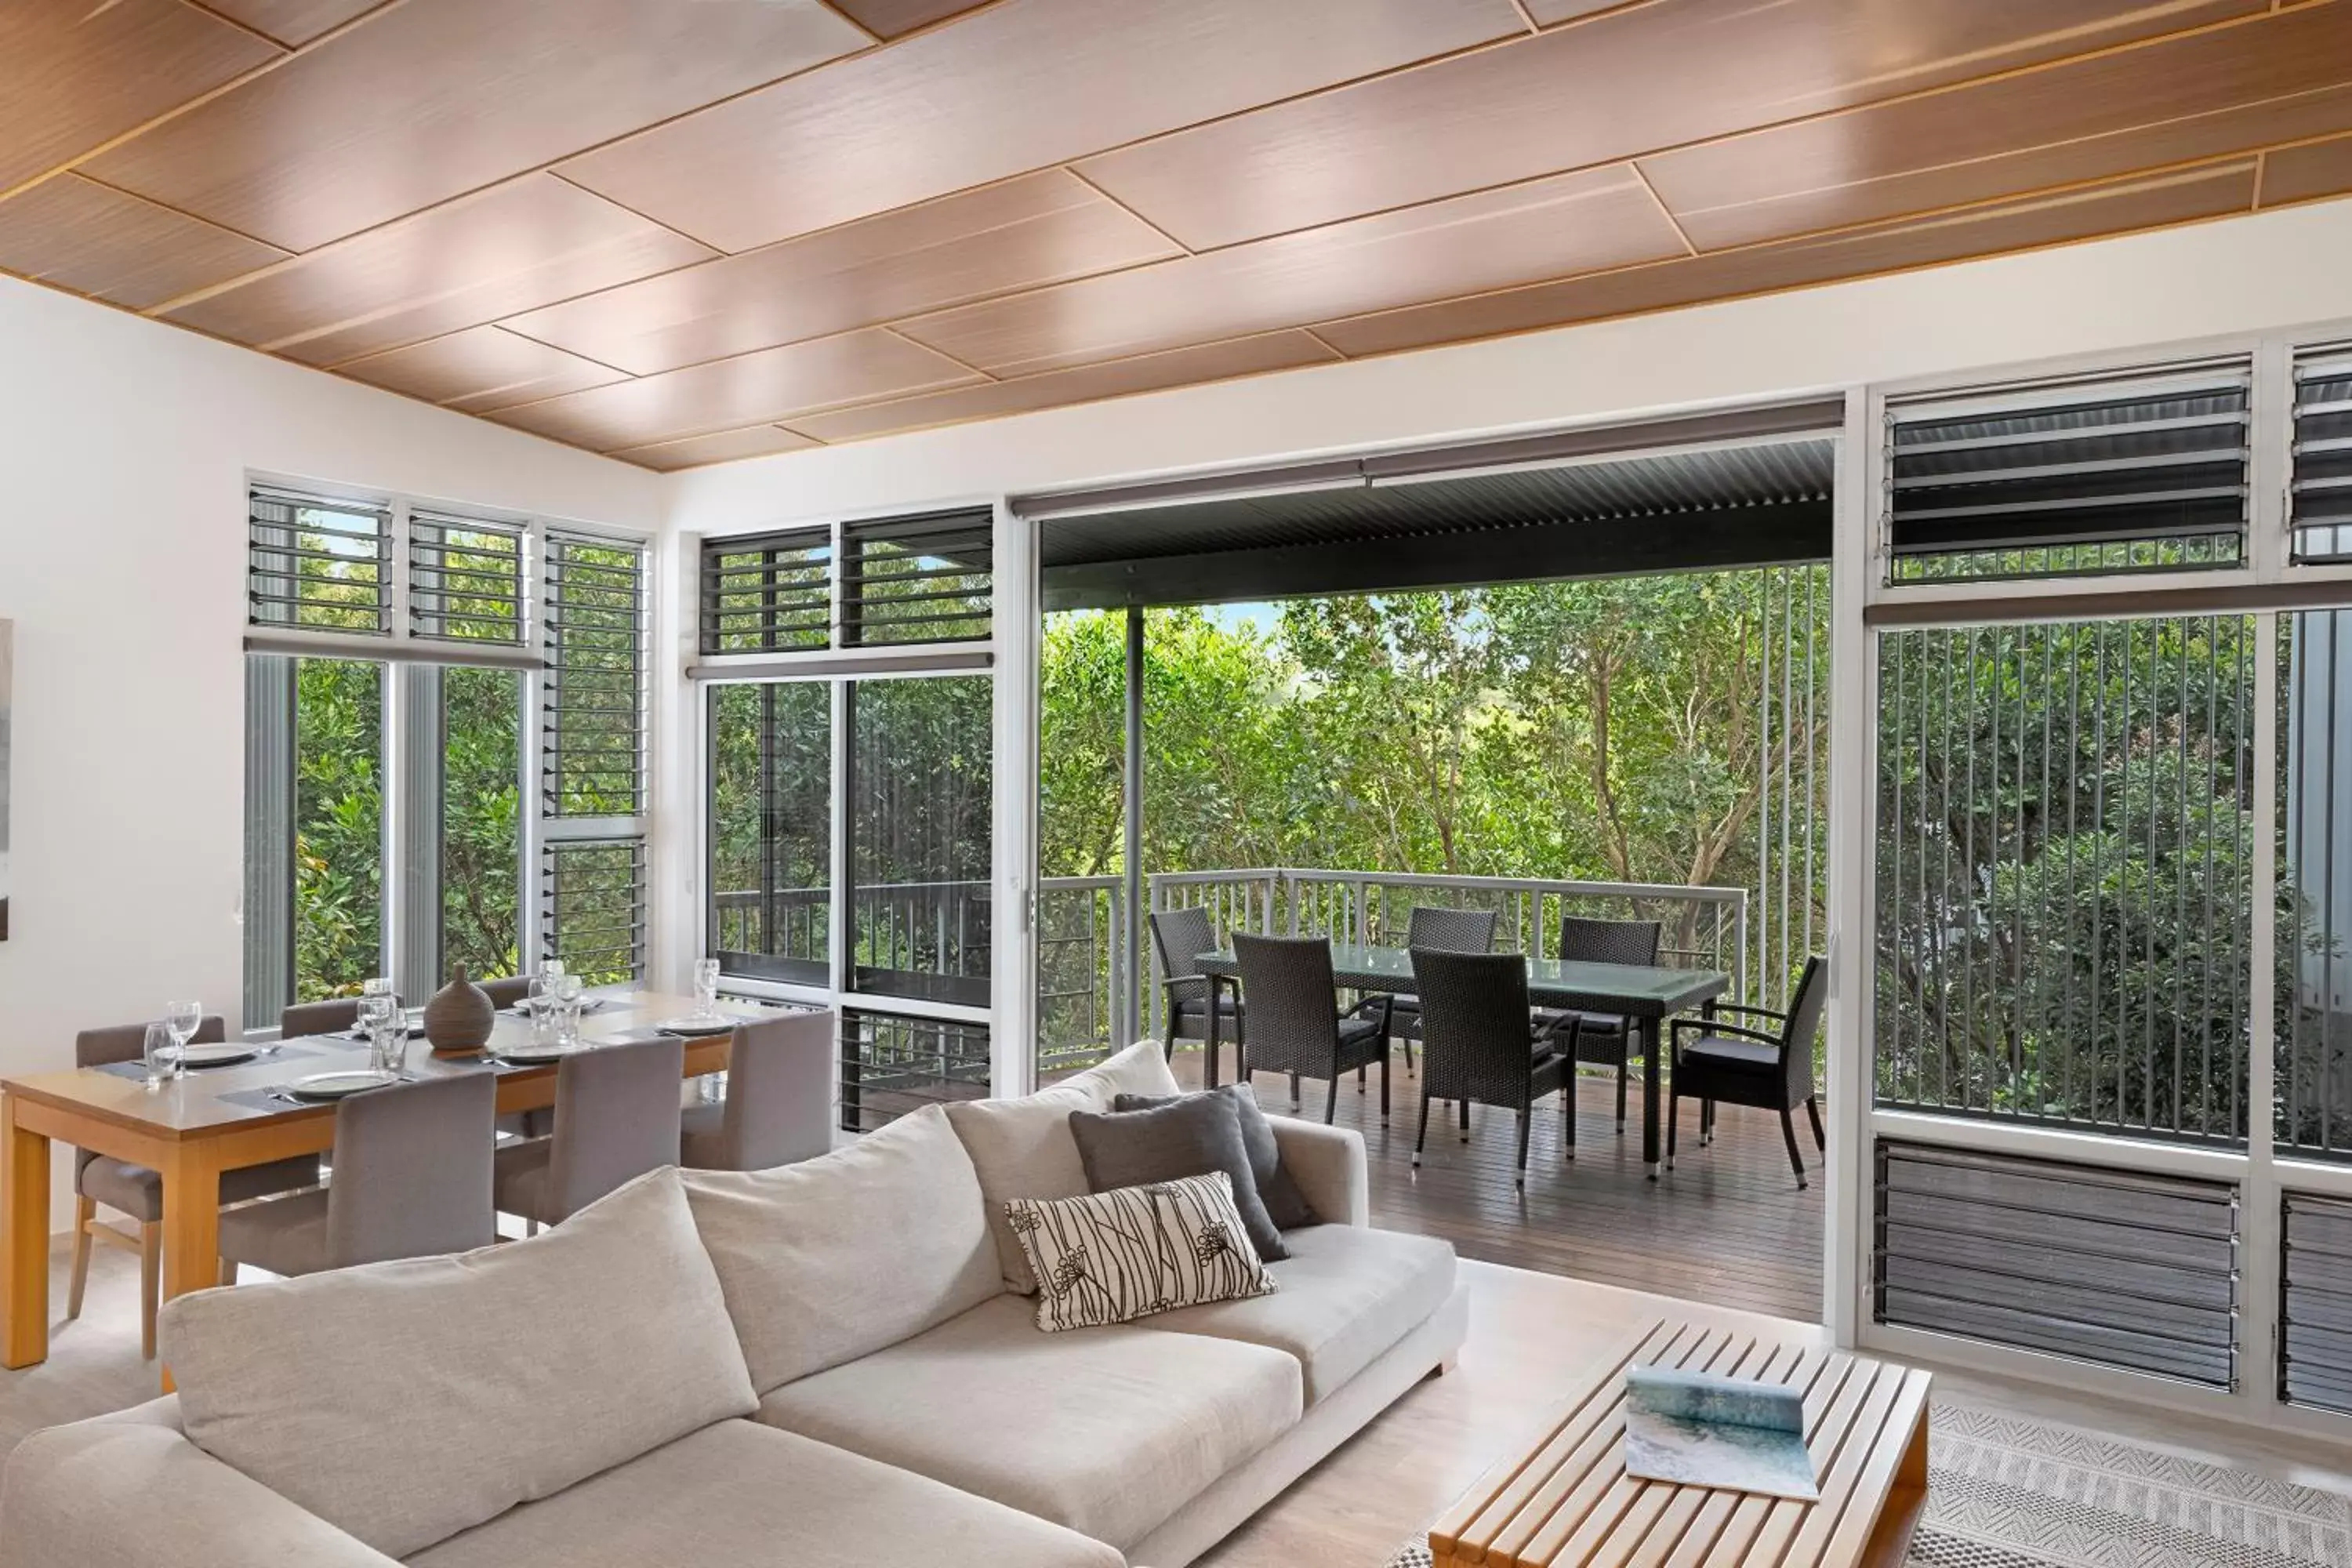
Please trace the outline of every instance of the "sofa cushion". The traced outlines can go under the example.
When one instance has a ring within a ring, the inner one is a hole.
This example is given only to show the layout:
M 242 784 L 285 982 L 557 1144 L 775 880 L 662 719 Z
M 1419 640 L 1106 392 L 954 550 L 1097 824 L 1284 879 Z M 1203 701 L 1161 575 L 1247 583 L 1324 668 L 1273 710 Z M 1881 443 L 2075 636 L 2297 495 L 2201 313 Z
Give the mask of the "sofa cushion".
M 956 1101 L 946 1110 L 976 1170 L 1005 1286 L 1023 1294 L 1034 1294 L 1038 1283 L 1005 1219 L 1003 1204 L 1013 1198 L 1057 1199 L 1081 1195 L 1091 1190 L 1066 1118 L 1071 1110 L 1107 1110 L 1119 1093 L 1173 1095 L 1181 1091 L 1158 1042 L 1143 1041 L 1041 1093 L 1017 1099 Z
M 1276 1287 L 1247 1238 L 1226 1173 L 1216 1173 L 1059 1200 L 1012 1200 L 1010 1216 L 1041 1282 L 1034 1321 L 1041 1331 L 1055 1332 L 1121 1322 L 1181 1306 L 1231 1300 L 1270 1292 Z
M 1255 1182 L 1270 1222 L 1279 1231 L 1316 1223 L 1316 1217 L 1292 1173 L 1282 1163 L 1280 1148 L 1274 1128 L 1256 1100 L 1253 1087 L 1244 1081 L 1202 1092 L 1226 1096 L 1234 1100 Z M 1173 1102 L 1171 1097 L 1118 1093 L 1111 1108 L 1118 1111 L 1146 1110 Z
M 841 1151 L 798 1163 L 756 1173 L 688 1172 L 683 1179 L 696 1224 L 717 1271 L 755 1389 L 762 1391 L 879 1349 L 941 1322 L 1001 1292 L 1003 1284 L 971 1163 L 941 1110 L 935 1105 L 901 1118 Z
M 528 1504 L 410 1559 L 413 1568 L 519 1568 L 540 1563 L 575 1568 L 950 1568 L 954 1565 L 1017 1564 L 1024 1568 L 1124 1568 L 1117 1552 L 1059 1527 L 920 1477 L 774 1428 L 742 1421 L 721 1422 L 541 1501 Z
M 177 1298 L 162 1313 L 163 1354 L 179 1386 L 179 1416 L 199 1447 L 392 1557 L 404 1557 L 528 1500 L 542 1498 L 716 1421 L 750 1413 L 757 1404 L 714 1269 L 699 1240 L 676 1170 L 644 1174 L 540 1237 L 447 1257 L 387 1262 Z
M 1127 1550 L 1205 1488 L 1287 1430 L 1302 1414 L 1300 1368 L 1289 1354 L 1242 1342 L 1117 1326 L 1045 1336 L 1033 1327 L 1027 1302 L 1008 1294 L 893 1348 L 773 1391 L 762 1401 L 759 1419 L 998 1501 Z
M 1093 1191 L 1097 1194 L 1150 1184 L 1172 1182 L 1217 1171 L 1228 1176 L 1231 1203 L 1258 1258 L 1268 1262 L 1288 1256 L 1260 1194 L 1237 1099 L 1219 1092 L 1181 1097 L 1152 1107 L 1104 1112 L 1073 1111 L 1069 1122 Z M 1139 1098 L 1122 1095 L 1114 1105 Z
M 1328 1397 L 1435 1312 L 1455 1288 L 1455 1258 L 1451 1245 L 1434 1238 L 1342 1225 L 1324 1225 L 1286 1233 L 1291 1257 L 1268 1268 L 1278 1288 L 1270 1295 L 1187 1308 L 1141 1320 L 1139 1328 L 1213 1336 L 1279 1349 L 1297 1358 L 1304 1373 L 1306 1400 L 1311 1405 Z

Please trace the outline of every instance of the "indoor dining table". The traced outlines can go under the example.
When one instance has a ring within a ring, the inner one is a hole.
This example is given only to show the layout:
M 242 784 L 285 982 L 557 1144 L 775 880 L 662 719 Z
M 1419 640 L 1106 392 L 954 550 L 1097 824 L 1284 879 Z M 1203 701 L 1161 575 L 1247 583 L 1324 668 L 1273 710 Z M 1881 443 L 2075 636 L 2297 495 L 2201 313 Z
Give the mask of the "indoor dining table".
M 163 1176 L 163 1296 L 164 1300 L 219 1283 L 218 1231 L 220 1178 L 227 1171 L 332 1149 L 335 1105 L 287 1101 L 275 1093 L 298 1078 L 367 1067 L 369 1047 L 356 1038 L 321 1036 L 257 1046 L 260 1055 L 243 1064 L 196 1069 L 150 1089 L 141 1071 L 89 1067 L 0 1079 L 0 1311 L 5 1311 L 0 1364 L 16 1370 L 47 1357 L 52 1142 L 58 1142 L 154 1169 Z M 500 1063 L 478 1055 L 439 1057 L 417 1037 L 411 1041 L 405 1073 L 415 1078 L 488 1070 L 498 1073 L 496 1107 L 501 1117 L 553 1104 L 556 1066 Z M 583 1046 L 644 1037 L 656 1023 L 693 1015 L 694 998 L 647 993 L 600 994 L 604 1004 L 581 1019 Z M 726 1069 L 732 1037 L 719 1034 L 687 1038 L 684 1072 L 688 1079 Z M 494 1026 L 491 1050 L 523 1046 L 531 1032 L 528 1020 L 502 1009 Z
M 1648 1177 L 1655 1180 L 1660 1163 L 1662 1046 L 1664 1020 L 1712 1003 L 1730 988 L 1731 977 L 1721 971 L 1552 959 L 1528 959 L 1528 998 L 1533 1005 L 1623 1016 L 1629 1022 L 1628 1050 L 1638 1050 L 1643 1059 L 1643 1159 Z M 1355 944 L 1332 945 L 1334 977 L 1338 986 L 1367 993 L 1409 994 L 1414 989 L 1410 951 L 1402 948 Z M 1239 977 L 1239 964 L 1230 950 L 1197 954 L 1198 970 L 1208 978 L 1212 994 L 1206 1018 L 1205 1086 L 1217 1085 L 1222 1015 L 1215 1004 L 1215 987 Z M 1237 1058 L 1240 1072 L 1246 1074 L 1246 1045 Z

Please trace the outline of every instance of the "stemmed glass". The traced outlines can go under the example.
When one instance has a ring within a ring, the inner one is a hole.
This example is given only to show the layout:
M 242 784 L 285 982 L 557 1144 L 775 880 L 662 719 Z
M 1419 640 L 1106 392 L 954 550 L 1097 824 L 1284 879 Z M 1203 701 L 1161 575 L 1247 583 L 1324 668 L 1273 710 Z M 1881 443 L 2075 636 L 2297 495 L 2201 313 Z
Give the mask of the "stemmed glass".
M 192 1000 L 168 1001 L 164 1005 L 163 1021 L 170 1034 L 173 1048 L 171 1053 L 172 1069 L 169 1076 L 177 1078 L 184 1072 L 184 1048 L 201 1026 L 202 1003 Z
M 697 1005 L 695 1016 L 699 1019 L 712 1019 L 719 1016 L 717 1001 L 720 972 L 719 962 L 714 958 L 701 958 L 694 963 L 693 979 Z

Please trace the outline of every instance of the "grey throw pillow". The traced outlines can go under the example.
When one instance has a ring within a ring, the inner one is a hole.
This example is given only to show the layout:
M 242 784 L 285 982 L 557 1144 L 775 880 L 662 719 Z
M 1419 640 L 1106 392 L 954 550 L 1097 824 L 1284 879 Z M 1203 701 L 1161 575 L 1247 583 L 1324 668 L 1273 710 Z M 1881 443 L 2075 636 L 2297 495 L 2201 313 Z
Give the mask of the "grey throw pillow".
M 1248 1083 L 1236 1083 L 1201 1092 L 1228 1096 L 1237 1103 L 1243 1134 L 1258 1194 L 1272 1224 L 1278 1231 L 1298 1228 L 1319 1222 L 1297 1183 L 1281 1163 L 1280 1149 L 1271 1123 L 1259 1106 Z M 1112 1109 L 1118 1111 L 1147 1110 L 1169 1104 L 1186 1096 L 1157 1096 L 1122 1093 L 1116 1096 Z
M 1229 1178 L 1234 1206 L 1260 1261 L 1270 1262 L 1290 1256 L 1259 1197 L 1235 1101 L 1224 1095 L 1197 1094 L 1147 1110 L 1106 1112 L 1071 1111 L 1068 1123 L 1094 1194 L 1223 1172 Z

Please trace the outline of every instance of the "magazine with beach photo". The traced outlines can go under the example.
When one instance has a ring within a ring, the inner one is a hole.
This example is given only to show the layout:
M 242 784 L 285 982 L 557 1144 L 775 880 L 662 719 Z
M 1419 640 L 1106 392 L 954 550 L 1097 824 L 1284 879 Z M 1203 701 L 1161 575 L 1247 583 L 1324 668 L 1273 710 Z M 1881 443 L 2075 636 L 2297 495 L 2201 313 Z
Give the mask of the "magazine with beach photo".
M 1811 1501 L 1819 1500 L 1818 1479 L 1803 1438 L 1803 1405 L 1800 1391 L 1782 1385 L 1652 1367 L 1634 1367 L 1627 1372 L 1624 1465 L 1629 1477 Z

